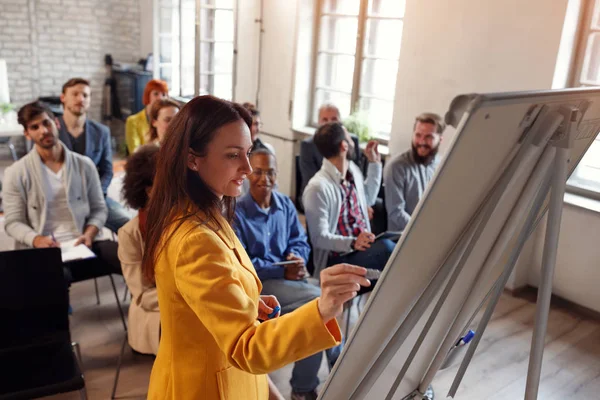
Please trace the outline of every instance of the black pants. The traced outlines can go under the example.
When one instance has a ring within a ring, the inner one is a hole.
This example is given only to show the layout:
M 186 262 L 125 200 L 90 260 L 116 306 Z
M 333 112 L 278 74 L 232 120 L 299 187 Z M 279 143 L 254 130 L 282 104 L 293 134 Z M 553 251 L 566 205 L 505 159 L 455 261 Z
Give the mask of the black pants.
M 63 264 L 65 276 L 69 284 L 112 274 L 118 274 L 122 275 L 121 265 L 117 255 L 118 243 L 110 240 L 93 242 L 91 250 L 95 253 L 97 257 L 88 259 L 70 261 Z

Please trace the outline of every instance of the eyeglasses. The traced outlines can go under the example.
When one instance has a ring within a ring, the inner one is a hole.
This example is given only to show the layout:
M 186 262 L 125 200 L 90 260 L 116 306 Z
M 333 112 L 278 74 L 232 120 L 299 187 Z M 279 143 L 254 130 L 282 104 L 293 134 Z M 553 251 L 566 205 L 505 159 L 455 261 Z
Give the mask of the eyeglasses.
M 268 170 L 254 169 L 251 174 L 251 176 L 255 178 L 259 178 L 263 176 L 261 175 L 266 175 L 268 178 L 273 179 L 276 175 L 277 174 L 275 170 L 271 169 Z

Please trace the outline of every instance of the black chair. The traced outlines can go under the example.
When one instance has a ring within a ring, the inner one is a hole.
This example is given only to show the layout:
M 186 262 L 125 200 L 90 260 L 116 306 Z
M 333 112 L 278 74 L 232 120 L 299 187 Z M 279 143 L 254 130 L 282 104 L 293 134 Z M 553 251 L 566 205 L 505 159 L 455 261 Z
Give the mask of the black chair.
M 303 214 L 304 210 L 302 203 L 302 176 L 300 168 L 300 156 L 296 154 L 295 159 L 295 201 L 296 209 Z
M 0 375 L 0 400 L 32 399 L 51 395 L 79 390 L 82 400 L 87 398 L 83 374 L 80 366 L 81 360 L 77 344 L 71 341 L 68 316 L 68 297 L 67 286 L 63 272 L 60 249 L 34 249 L 0 252 L 0 313 L 2 320 L 2 329 L 0 329 L 0 363 L 3 371 Z
M 126 319 L 123 312 L 112 274 L 122 274 L 121 270 L 115 266 L 120 264 L 117 257 L 117 242 L 109 241 L 104 241 L 102 247 L 98 246 L 95 251 L 101 251 L 104 256 L 102 261 L 100 257 L 91 259 L 77 260 L 65 263 L 64 266 L 68 269 L 71 276 L 71 283 L 75 283 L 87 280 L 94 279 L 97 300 L 97 304 L 100 304 L 98 288 L 96 279 L 107 276 L 110 281 L 117 306 L 124 330 L 127 331 Z

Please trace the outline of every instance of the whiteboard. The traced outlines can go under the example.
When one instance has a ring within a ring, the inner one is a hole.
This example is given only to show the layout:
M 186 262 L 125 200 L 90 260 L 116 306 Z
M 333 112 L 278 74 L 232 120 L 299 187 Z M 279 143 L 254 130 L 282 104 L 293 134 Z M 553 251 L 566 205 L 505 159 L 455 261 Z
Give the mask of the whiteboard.
M 571 153 L 570 174 L 600 130 L 600 89 L 585 89 L 470 95 L 459 96 L 453 102 L 447 115 L 454 115 L 460 122 L 453 141 L 387 264 L 381 277 L 355 327 L 347 340 L 344 350 L 323 388 L 320 399 L 327 400 L 350 399 L 355 390 L 447 257 L 502 173 L 520 148 L 525 130 L 522 126 L 523 119 L 539 106 L 553 109 L 563 105 L 577 106 L 584 113 L 579 124 Z M 452 324 L 461 310 L 464 294 L 471 286 L 543 151 L 541 146 L 521 167 L 513 185 L 508 188 L 484 230 L 414 359 L 393 398 L 402 399 L 417 388 Z M 420 333 L 435 303 L 435 298 L 370 391 L 365 399 L 384 399 Z M 475 312 L 503 270 L 508 254 L 508 250 L 489 274 L 483 276 L 474 290 L 477 300 L 466 305 L 463 310 L 468 312 L 458 322 L 464 325 Z M 444 388 L 435 388 L 439 397 L 445 397 Z M 456 397 L 460 400 L 460 389 Z

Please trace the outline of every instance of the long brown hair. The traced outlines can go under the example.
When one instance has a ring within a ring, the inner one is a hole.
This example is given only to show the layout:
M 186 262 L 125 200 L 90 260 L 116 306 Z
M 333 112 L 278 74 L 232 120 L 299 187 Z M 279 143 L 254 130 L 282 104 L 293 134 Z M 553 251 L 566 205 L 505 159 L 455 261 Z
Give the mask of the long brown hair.
M 151 282 L 155 281 L 155 263 L 160 253 L 175 232 L 187 220 L 193 219 L 220 229 L 224 228 L 220 223 L 223 213 L 228 222 L 232 221 L 235 208 L 235 198 L 227 196 L 220 200 L 194 171 L 189 170 L 187 164 L 189 149 L 201 156 L 206 155 L 208 145 L 213 139 L 218 129 L 229 123 L 242 120 L 250 127 L 252 120 L 248 112 L 240 105 L 211 96 L 199 96 L 188 102 L 171 121 L 159 152 L 155 178 L 147 208 L 148 212 L 146 246 L 143 258 L 142 269 L 145 277 Z M 177 224 L 176 228 L 171 230 L 171 234 L 163 240 L 163 236 L 172 224 Z

